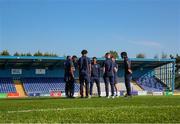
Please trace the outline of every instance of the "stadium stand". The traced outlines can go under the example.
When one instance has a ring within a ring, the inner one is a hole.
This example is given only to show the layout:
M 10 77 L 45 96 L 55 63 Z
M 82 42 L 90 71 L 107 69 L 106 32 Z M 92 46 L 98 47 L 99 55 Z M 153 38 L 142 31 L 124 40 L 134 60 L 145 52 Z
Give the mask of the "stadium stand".
M 22 82 L 26 93 L 28 94 L 31 93 L 50 93 L 52 91 L 65 91 L 65 83 L 63 79 L 64 78 L 25 78 L 21 79 Z M 79 92 L 79 84 L 75 83 L 75 92 Z
M 0 93 L 16 93 L 16 89 L 12 79 L 10 78 L 0 78 Z
M 65 96 L 65 83 L 63 79 L 64 75 L 64 65 L 65 57 L 53 57 L 31 56 L 0 56 L 0 95 L 4 95 L 4 97 L 10 97 L 8 96 L 16 97 L 16 96 L 20 97 L 35 96 L 52 96 L 57 94 L 61 91 L 59 96 Z M 133 74 L 132 76 L 134 80 L 131 83 L 131 88 L 133 93 L 135 94 L 140 91 L 147 91 L 154 92 L 159 91 L 170 92 L 174 92 L 175 70 L 175 59 L 149 59 L 131 58 Z M 117 62 L 119 66 L 118 76 L 120 78 L 118 82 L 121 93 L 123 94 L 126 92 L 126 88 L 124 82 L 123 60 L 119 59 L 118 58 Z M 105 91 L 104 81 L 101 74 L 100 82 L 102 95 Z M 75 82 L 75 95 L 78 96 L 79 94 L 79 84 Z M 99 65 L 103 65 L 104 58 L 98 58 Z M 97 89 L 94 83 L 93 91 L 96 96 L 97 94 Z M 76 82 L 78 82 L 78 74 L 75 75 Z
M 154 92 L 159 91 L 163 91 L 165 87 L 163 85 L 161 81 L 159 80 L 154 76 L 148 77 L 150 76 L 144 75 L 134 81 L 138 82 L 136 83 L 139 84 L 141 88 L 147 91 L 151 92 L 156 91 Z

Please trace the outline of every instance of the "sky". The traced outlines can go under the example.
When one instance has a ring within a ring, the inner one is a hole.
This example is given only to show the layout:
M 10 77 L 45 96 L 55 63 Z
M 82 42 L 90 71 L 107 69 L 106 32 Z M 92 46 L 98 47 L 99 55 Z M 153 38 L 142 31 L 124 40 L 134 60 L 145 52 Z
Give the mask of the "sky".
M 161 56 L 162 53 L 171 54 L 175 55 L 180 53 L 180 0 L 0 0 L 0 51 L 7 49 L 12 54 L 16 52 L 29 52 L 33 53 L 39 50 L 43 52 L 50 52 L 58 54 L 59 56 L 68 55 L 74 55 L 80 56 L 81 49 L 88 49 L 90 57 L 94 56 L 101 57 L 108 51 L 115 50 L 119 52 L 126 51 L 131 58 L 133 58 L 139 53 L 144 53 L 147 58 L 152 58 L 156 55 Z

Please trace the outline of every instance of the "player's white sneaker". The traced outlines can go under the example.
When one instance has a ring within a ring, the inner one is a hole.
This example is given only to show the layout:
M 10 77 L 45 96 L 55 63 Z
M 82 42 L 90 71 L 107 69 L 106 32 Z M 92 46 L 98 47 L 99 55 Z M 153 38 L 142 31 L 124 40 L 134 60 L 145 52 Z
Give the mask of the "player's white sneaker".
M 116 97 L 112 96 L 113 99 Z
M 109 97 L 111 96 L 106 96 L 107 99 L 111 98 Z

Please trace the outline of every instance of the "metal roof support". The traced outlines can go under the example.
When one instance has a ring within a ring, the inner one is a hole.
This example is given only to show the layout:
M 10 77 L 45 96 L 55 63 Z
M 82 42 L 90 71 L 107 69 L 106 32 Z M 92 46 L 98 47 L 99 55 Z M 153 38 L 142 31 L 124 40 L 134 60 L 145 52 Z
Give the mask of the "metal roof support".
M 175 80 L 175 63 L 176 65 L 175 60 L 172 65 L 172 69 L 173 67 L 172 72 L 172 91 L 174 94 L 174 90 Z

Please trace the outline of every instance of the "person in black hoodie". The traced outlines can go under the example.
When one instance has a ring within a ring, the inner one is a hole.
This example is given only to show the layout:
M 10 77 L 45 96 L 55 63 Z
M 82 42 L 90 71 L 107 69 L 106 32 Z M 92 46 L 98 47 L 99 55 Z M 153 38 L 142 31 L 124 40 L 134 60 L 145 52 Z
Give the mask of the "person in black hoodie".
M 123 61 L 124 67 L 124 72 L 125 84 L 127 91 L 127 95 L 126 93 L 125 97 L 131 97 L 132 96 L 131 93 L 131 87 L 130 82 L 132 78 L 131 62 L 128 58 L 127 53 L 126 52 L 122 52 L 121 54 L 121 58 L 125 61 Z

